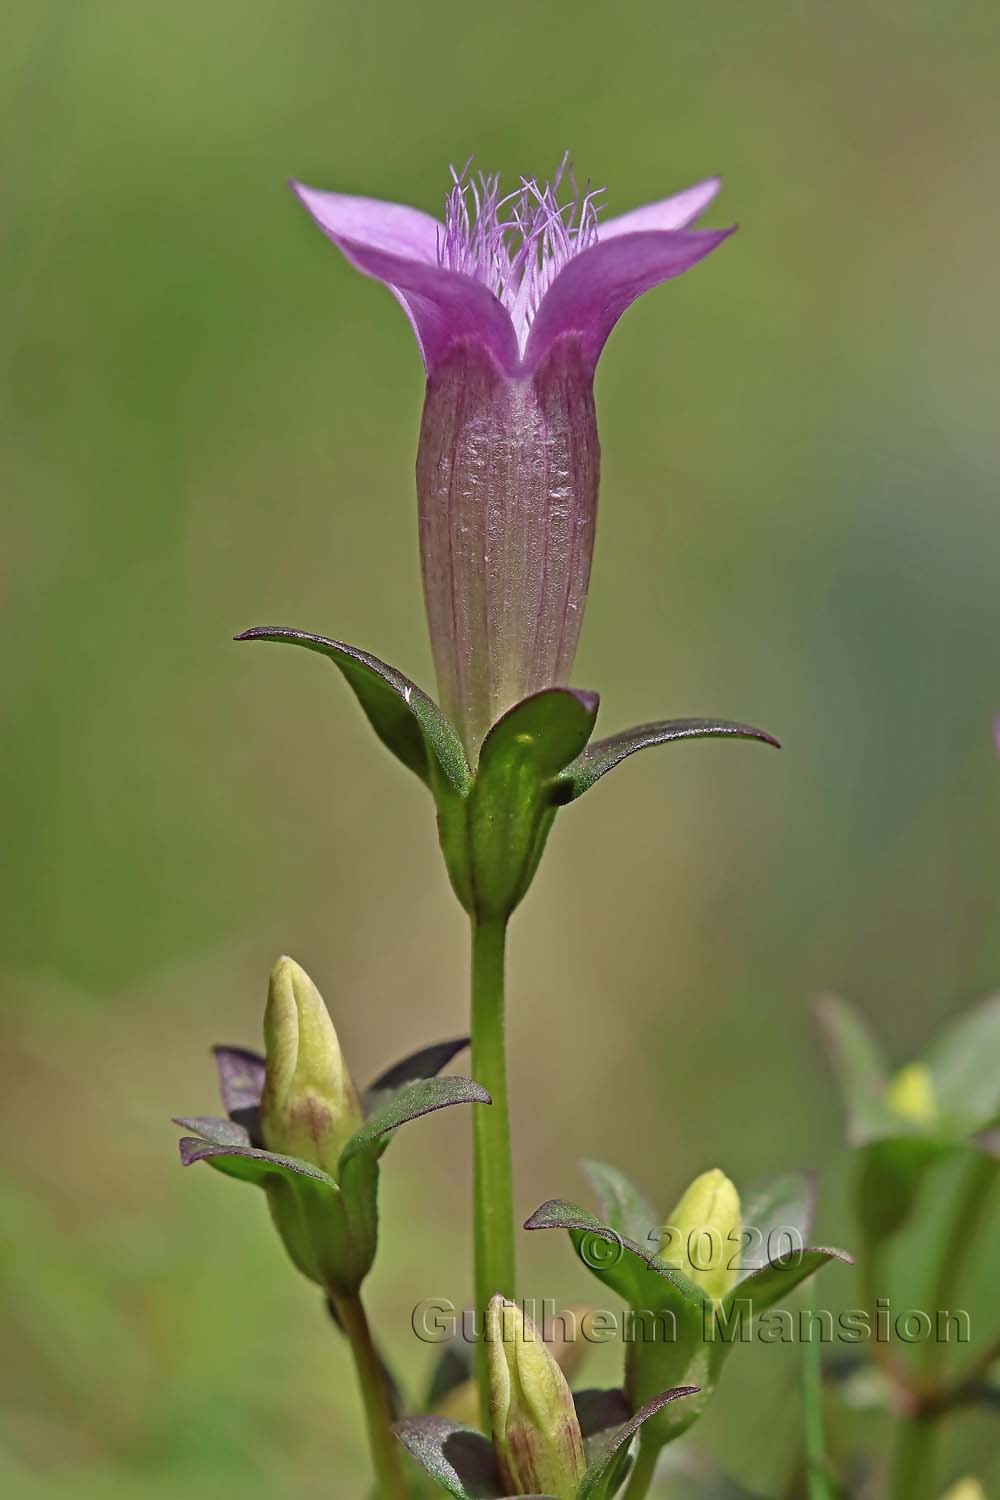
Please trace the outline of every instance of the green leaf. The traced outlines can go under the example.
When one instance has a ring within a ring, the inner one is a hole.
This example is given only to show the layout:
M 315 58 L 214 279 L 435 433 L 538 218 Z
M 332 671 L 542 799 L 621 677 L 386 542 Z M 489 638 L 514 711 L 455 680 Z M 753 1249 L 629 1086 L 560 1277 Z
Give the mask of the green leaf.
M 612 1229 L 641 1246 L 649 1248 L 652 1242 L 650 1236 L 659 1232 L 659 1220 L 642 1192 L 631 1183 L 624 1173 L 610 1165 L 585 1159 L 580 1165 L 598 1200 L 605 1220 Z
M 483 919 L 509 916 L 532 881 L 559 802 L 557 774 L 578 754 L 592 732 L 598 706 L 598 696 L 555 687 L 536 694 L 514 706 L 492 727 L 482 746 L 475 778 L 466 801 L 445 811 L 439 819 L 443 847 L 453 883 L 466 908 Z
M 856 1011 L 837 995 L 828 994 L 818 997 L 815 1003 L 815 1011 L 823 1038 L 841 1089 L 847 1120 L 847 1131 L 850 1144 L 857 1146 L 888 1135 L 904 1135 L 912 1132 L 912 1127 L 892 1112 L 885 1101 L 889 1074 L 880 1049 Z
M 391 752 L 434 791 L 439 772 L 451 789 L 463 796 L 472 777 L 459 736 L 451 722 L 431 698 L 396 669 L 358 648 L 318 635 L 283 627 L 262 626 L 240 633 L 235 640 L 259 640 L 300 645 L 327 657 L 336 665 L 355 694 L 374 731 Z
M 346 1164 L 355 1154 L 371 1149 L 377 1154 L 384 1150 L 390 1135 L 403 1124 L 439 1109 L 457 1104 L 474 1102 L 488 1105 L 492 1103 L 491 1097 L 481 1085 L 465 1078 L 449 1076 L 422 1080 L 412 1084 L 392 1096 L 387 1104 L 367 1119 L 360 1129 L 351 1136 L 344 1147 L 339 1160 L 339 1171 L 342 1176 Z
M 589 745 L 558 777 L 561 800 L 569 802 L 582 795 L 599 779 L 623 760 L 642 749 L 679 740 L 698 738 L 730 738 L 756 740 L 780 749 L 779 741 L 760 729 L 734 721 L 705 719 L 680 719 L 640 725 Z
M 272 1178 L 304 1177 L 339 1194 L 339 1186 L 335 1180 L 319 1168 L 301 1160 L 233 1142 L 223 1142 L 185 1137 L 178 1142 L 182 1164 L 187 1166 L 203 1160 L 220 1172 L 264 1188 Z
M 444 1489 L 458 1500 L 502 1500 L 504 1491 L 491 1442 L 481 1433 L 447 1419 L 436 1417 L 417 1417 L 398 1422 L 392 1430 L 414 1460 Z
M 588 1468 L 578 1489 L 576 1500 L 604 1500 L 605 1495 L 613 1492 L 612 1487 L 618 1472 L 618 1465 L 632 1439 L 648 1420 L 656 1416 L 672 1401 L 699 1394 L 696 1387 L 679 1387 L 661 1393 L 650 1399 L 625 1423 L 611 1434 L 603 1451 Z
M 991 1121 L 1000 1109 L 1000 994 L 978 1005 L 947 1028 L 925 1051 L 923 1059 L 931 1074 L 935 1098 L 942 1116 L 942 1122 L 952 1135 L 964 1135 L 983 1128 Z
M 728 1319 L 737 1303 L 751 1302 L 753 1314 L 758 1314 L 789 1295 L 798 1285 L 831 1261 L 853 1266 L 853 1258 L 844 1250 L 822 1247 L 805 1249 L 789 1257 L 786 1264 L 774 1263 L 754 1271 L 728 1293 L 722 1303 L 723 1315 Z
M 581 1260 L 603 1284 L 623 1298 L 634 1309 L 646 1310 L 669 1306 L 681 1311 L 685 1318 L 700 1321 L 702 1307 L 708 1300 L 703 1290 L 675 1269 L 665 1265 L 639 1245 L 570 1201 L 553 1199 L 540 1206 L 524 1225 L 525 1230 L 560 1229 L 567 1231 Z

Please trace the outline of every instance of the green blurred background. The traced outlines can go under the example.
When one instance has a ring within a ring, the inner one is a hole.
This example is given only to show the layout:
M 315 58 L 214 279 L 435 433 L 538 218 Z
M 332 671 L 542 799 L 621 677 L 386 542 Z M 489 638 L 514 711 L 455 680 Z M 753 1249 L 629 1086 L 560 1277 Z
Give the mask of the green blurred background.
M 427 797 L 375 742 L 340 679 L 315 657 L 230 643 L 250 623 L 283 621 L 360 643 L 431 686 L 419 583 L 412 470 L 423 381 L 410 330 L 388 293 L 349 270 L 288 195 L 285 178 L 439 208 L 450 162 L 545 174 L 568 145 L 615 213 L 720 171 L 726 186 L 711 223 L 740 222 L 740 234 L 708 263 L 633 308 L 611 340 L 597 379 L 605 468 L 597 556 L 575 681 L 602 690 L 604 731 L 659 714 L 721 713 L 766 725 L 786 747 L 686 745 L 641 757 L 561 818 L 534 891 L 513 925 L 511 1033 L 519 1209 L 552 1195 L 586 1196 L 575 1162 L 590 1155 L 627 1165 L 665 1210 L 694 1171 L 719 1162 L 738 1178 L 801 1163 L 825 1169 L 824 1235 L 847 1244 L 838 1105 L 808 1015 L 811 992 L 837 987 L 867 1009 L 901 1060 L 943 1019 L 1000 982 L 1000 780 L 989 725 L 1000 699 L 997 396 L 997 30 L 993 4 L 624 3 L 620 5 L 191 0 L 28 0 L 4 6 L 0 362 L 4 387 L 3 980 L 0 1478 L 11 1496 L 307 1497 L 358 1493 L 367 1470 L 347 1357 L 308 1287 L 288 1270 L 255 1195 L 206 1171 L 180 1172 L 169 1116 L 213 1109 L 212 1040 L 256 1044 L 269 964 L 286 949 L 321 983 L 359 1080 L 413 1046 L 464 1026 L 466 930 L 443 874 Z M 430 1360 L 408 1329 L 418 1297 L 469 1297 L 467 1117 L 416 1125 L 393 1146 L 384 1171 L 383 1246 L 369 1294 L 384 1339 L 411 1380 Z M 785 1481 L 798 1435 L 795 1351 L 740 1350 L 694 1443 L 771 1494 Z M 560 1237 L 537 1236 L 522 1245 L 524 1292 L 572 1300 L 596 1290 Z M 983 1467 L 996 1435 L 974 1420 L 955 1429 L 951 1468 Z M 827 1272 L 823 1297 L 851 1301 L 850 1273 Z M 874 1420 L 846 1441 L 882 1441 Z M 614 1378 L 607 1349 L 590 1375 Z

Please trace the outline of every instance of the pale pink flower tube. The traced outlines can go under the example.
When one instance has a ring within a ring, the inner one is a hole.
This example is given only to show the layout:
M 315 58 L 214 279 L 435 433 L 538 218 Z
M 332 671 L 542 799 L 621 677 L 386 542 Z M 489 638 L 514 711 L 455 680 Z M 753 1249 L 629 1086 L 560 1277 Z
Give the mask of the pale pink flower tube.
M 501 714 L 532 692 L 569 682 L 585 604 L 594 542 L 599 474 L 599 448 L 593 393 L 595 363 L 617 318 L 641 293 L 689 268 L 716 247 L 729 232 L 688 229 L 718 191 L 715 179 L 610 221 L 599 222 L 595 194 L 571 191 L 568 202 L 560 203 L 563 168 L 550 186 L 525 179 L 517 191 L 502 197 L 497 177 L 455 177 L 442 224 L 414 208 L 295 187 L 307 210 L 353 265 L 388 285 L 410 318 L 426 368 L 427 384 L 417 463 L 421 558 L 428 619 L 441 703 L 457 727 L 473 765 L 486 732 Z

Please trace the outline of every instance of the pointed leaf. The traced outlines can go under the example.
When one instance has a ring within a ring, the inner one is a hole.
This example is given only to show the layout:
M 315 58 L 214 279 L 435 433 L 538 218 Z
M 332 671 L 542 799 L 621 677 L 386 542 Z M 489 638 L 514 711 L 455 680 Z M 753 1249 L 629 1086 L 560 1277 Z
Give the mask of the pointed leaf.
M 230 1119 L 244 1127 L 252 1144 L 259 1147 L 263 1145 L 260 1117 L 260 1103 L 265 1079 L 265 1060 L 261 1054 L 242 1048 L 215 1045 L 212 1050 L 216 1066 L 220 1092 L 224 1107 Z
M 805 1249 L 799 1253 L 789 1256 L 787 1264 L 773 1263 L 751 1273 L 727 1294 L 722 1303 L 724 1316 L 728 1318 L 737 1302 L 751 1302 L 753 1315 L 757 1315 L 787 1296 L 801 1283 L 829 1262 L 834 1260 L 846 1265 L 854 1265 L 853 1256 L 842 1250 L 823 1247 Z
M 426 694 L 393 667 L 355 647 L 318 635 L 283 627 L 255 627 L 238 635 L 236 640 L 259 640 L 296 644 L 323 655 L 335 663 L 353 691 L 377 735 L 394 755 L 433 789 L 439 771 L 454 791 L 463 794 L 468 789 L 471 774 L 458 734 L 446 715 Z
M 611 1228 L 642 1247 L 652 1248 L 655 1242 L 649 1237 L 659 1235 L 659 1220 L 644 1195 L 616 1167 L 585 1159 L 580 1165 L 598 1200 L 605 1220 Z
M 640 725 L 589 745 L 557 778 L 563 801 L 571 801 L 583 794 L 599 779 L 623 760 L 640 750 L 673 741 L 696 738 L 730 738 L 755 740 L 780 749 L 780 743 L 767 733 L 750 725 L 726 720 L 698 719 L 681 719 Z
M 598 1494 L 620 1451 L 627 1446 L 643 1425 L 673 1401 L 698 1394 L 698 1387 L 689 1386 L 675 1388 L 660 1394 L 648 1401 L 625 1423 L 612 1434 L 603 1453 L 590 1465 L 577 1492 L 577 1500 L 585 1500 Z
M 340 1169 L 342 1174 L 346 1162 L 356 1153 L 371 1149 L 378 1153 L 385 1148 L 388 1136 L 400 1126 L 426 1114 L 451 1105 L 474 1102 L 488 1105 L 492 1103 L 491 1097 L 482 1086 L 466 1078 L 449 1076 L 424 1080 L 410 1085 L 392 1097 L 387 1105 L 366 1120 L 363 1126 L 350 1137 L 341 1154 Z
M 265 1059 L 259 1053 L 238 1047 L 214 1046 L 212 1050 L 217 1069 L 221 1098 L 227 1113 L 232 1116 L 235 1111 L 242 1111 L 259 1106 L 263 1090 L 265 1074 Z
M 176 1117 L 173 1122 L 182 1128 L 190 1131 L 209 1143 L 226 1147 L 234 1146 L 241 1147 L 251 1147 L 251 1141 L 246 1128 L 237 1122 L 227 1118 L 203 1117 Z
M 436 1077 L 455 1056 L 469 1045 L 468 1035 L 427 1046 L 409 1055 L 380 1074 L 365 1090 L 362 1098 L 363 1112 L 366 1117 L 387 1102 L 389 1097 L 407 1084 Z
M 338 1195 L 340 1190 L 336 1181 L 321 1169 L 299 1159 L 268 1152 L 257 1148 L 232 1144 L 217 1144 L 208 1140 L 185 1137 L 178 1142 L 182 1164 L 187 1166 L 203 1160 L 221 1172 L 259 1186 L 266 1186 L 270 1178 L 304 1177 Z
M 972 1009 L 948 1027 L 926 1051 L 923 1059 L 931 1074 L 935 1098 L 945 1123 L 953 1134 L 965 1134 L 989 1124 L 1000 1108 L 1000 995 L 995 995 Z
M 460 1500 L 502 1500 L 504 1490 L 491 1443 L 482 1433 L 443 1418 L 435 1417 L 416 1417 L 396 1424 L 393 1431 L 414 1460 L 451 1495 Z
M 885 1102 L 888 1078 L 881 1050 L 857 1012 L 839 996 L 828 994 L 816 998 L 815 1012 L 825 1044 L 840 1085 L 846 1114 L 849 1142 L 856 1146 L 889 1135 L 908 1133 L 906 1123 L 894 1115 Z
M 701 1310 L 709 1300 L 703 1290 L 675 1269 L 664 1264 L 655 1256 L 578 1206 L 565 1200 L 552 1199 L 540 1206 L 524 1225 L 525 1230 L 562 1229 L 568 1232 L 580 1257 L 595 1276 L 637 1310 L 654 1310 L 665 1306 L 680 1314 L 687 1324 L 701 1326 Z

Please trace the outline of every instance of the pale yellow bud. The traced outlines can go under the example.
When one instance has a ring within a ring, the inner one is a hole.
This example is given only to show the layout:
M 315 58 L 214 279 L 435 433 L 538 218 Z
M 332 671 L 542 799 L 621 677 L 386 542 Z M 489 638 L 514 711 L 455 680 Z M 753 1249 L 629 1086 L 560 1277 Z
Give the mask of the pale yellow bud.
M 937 1118 L 938 1112 L 931 1072 L 924 1063 L 912 1062 L 899 1070 L 887 1087 L 886 1101 L 890 1109 L 899 1116 L 915 1124 L 923 1126 L 932 1125 Z
M 517 1305 L 496 1295 L 488 1306 L 485 1330 L 494 1446 L 504 1482 L 513 1494 L 547 1494 L 559 1500 L 573 1500 L 586 1468 L 583 1440 L 572 1396 L 565 1376 L 534 1325 Z
M 345 1065 L 334 1026 L 318 989 L 305 971 L 289 957 L 280 958 L 272 971 L 264 1023 L 266 1070 L 261 1107 L 262 1132 L 265 1144 L 270 1151 L 303 1159 L 336 1176 L 339 1157 L 346 1141 L 363 1123 L 357 1091 Z
M 692 1182 L 672 1212 L 664 1229 L 662 1258 L 704 1289 L 716 1301 L 720 1301 L 735 1283 L 742 1233 L 740 1197 L 733 1183 L 720 1169 L 712 1169 L 702 1174 Z
M 986 1493 L 981 1483 L 976 1478 L 968 1477 L 958 1481 L 948 1489 L 946 1493 L 942 1496 L 942 1500 L 986 1500 Z

